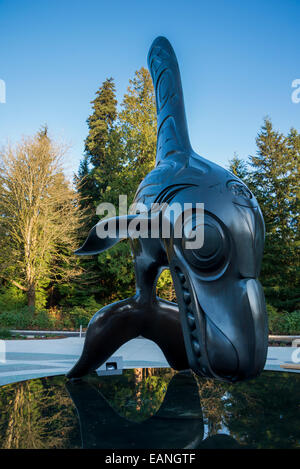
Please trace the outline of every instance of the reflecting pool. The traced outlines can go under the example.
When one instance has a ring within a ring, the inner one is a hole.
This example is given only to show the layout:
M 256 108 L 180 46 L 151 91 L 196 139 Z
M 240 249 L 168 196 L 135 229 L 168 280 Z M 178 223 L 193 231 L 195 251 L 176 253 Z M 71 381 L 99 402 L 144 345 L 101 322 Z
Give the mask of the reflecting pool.
M 195 377 L 191 372 L 178 373 L 168 368 L 125 369 L 121 375 L 99 376 L 93 374 L 78 382 L 70 382 L 63 376 L 34 379 L 0 387 L 0 448 L 100 448 L 113 449 L 124 448 L 189 449 L 212 448 L 300 448 L 300 373 L 266 372 L 254 380 L 233 384 Z

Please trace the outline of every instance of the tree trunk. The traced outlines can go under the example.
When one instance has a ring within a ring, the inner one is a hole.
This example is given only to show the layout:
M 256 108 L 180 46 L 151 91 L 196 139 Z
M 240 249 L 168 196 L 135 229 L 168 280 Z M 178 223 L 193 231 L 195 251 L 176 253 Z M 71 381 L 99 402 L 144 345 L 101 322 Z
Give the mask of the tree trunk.
M 35 287 L 36 286 L 32 285 L 28 288 L 27 293 L 27 303 L 29 307 L 31 307 L 35 308 L 36 294 Z

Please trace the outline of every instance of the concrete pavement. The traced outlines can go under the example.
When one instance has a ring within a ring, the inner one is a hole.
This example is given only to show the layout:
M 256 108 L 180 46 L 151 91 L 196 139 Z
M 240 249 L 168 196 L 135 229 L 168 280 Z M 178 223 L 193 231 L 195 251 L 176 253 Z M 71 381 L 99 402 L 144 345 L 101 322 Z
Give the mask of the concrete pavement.
M 46 376 L 65 374 L 70 370 L 79 357 L 83 348 L 84 338 L 75 338 L 71 337 L 66 339 L 30 340 L 14 340 L 0 341 L 5 343 L 5 361 L 0 361 L 0 385 L 18 381 Z M 161 367 L 166 367 L 168 364 L 162 352 L 158 346 L 151 341 L 146 339 L 133 339 L 118 349 L 113 356 L 122 358 L 124 368 Z
M 63 339 L 33 340 L 16 340 L 0 341 L 0 376 L 0 385 L 4 385 L 10 383 L 18 381 L 46 376 L 65 374 L 73 365 L 77 360 L 81 353 L 85 338 L 71 337 Z M 125 344 L 116 351 L 114 357 L 122 357 L 124 368 L 168 367 L 168 364 L 160 348 L 152 341 L 142 338 L 136 338 Z M 265 368 L 267 370 L 294 372 L 293 370 L 284 370 L 279 366 L 284 363 L 293 363 L 292 358 L 292 351 L 299 350 L 298 356 L 300 361 L 300 348 L 284 347 L 269 347 L 268 352 L 268 356 Z

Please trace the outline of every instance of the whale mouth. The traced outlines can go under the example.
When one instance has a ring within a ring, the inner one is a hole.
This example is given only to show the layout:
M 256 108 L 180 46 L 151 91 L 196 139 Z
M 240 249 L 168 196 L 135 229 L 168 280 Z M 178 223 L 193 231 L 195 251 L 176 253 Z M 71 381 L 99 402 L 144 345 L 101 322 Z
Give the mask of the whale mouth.
M 201 288 L 191 278 L 187 271 L 177 264 L 171 268 L 176 292 L 187 355 L 191 369 L 199 376 L 219 379 L 224 381 L 233 382 L 251 379 L 259 375 L 265 364 L 267 351 L 268 335 L 267 321 L 263 294 L 262 289 L 257 279 L 249 278 L 239 281 L 236 289 L 231 292 L 224 285 L 222 301 L 217 309 L 217 297 L 220 290 L 216 290 L 214 299 L 210 293 L 200 293 Z M 224 299 L 224 288 L 227 296 L 233 295 L 227 308 Z M 238 301 L 238 294 L 242 297 Z M 233 304 L 234 308 L 230 308 Z

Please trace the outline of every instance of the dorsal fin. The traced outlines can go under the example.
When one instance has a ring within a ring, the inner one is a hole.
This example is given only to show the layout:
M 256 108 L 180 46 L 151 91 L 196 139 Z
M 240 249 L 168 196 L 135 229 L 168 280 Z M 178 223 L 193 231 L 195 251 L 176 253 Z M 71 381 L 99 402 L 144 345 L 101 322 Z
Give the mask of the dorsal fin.
M 167 39 L 163 37 L 159 37 L 155 39 L 150 48 L 148 56 L 148 64 L 151 74 L 154 86 L 156 98 L 157 118 L 157 146 L 156 165 L 170 157 L 182 165 L 187 164 L 192 149 L 190 144 L 187 127 L 181 81 L 179 69 L 176 57 L 173 48 Z

